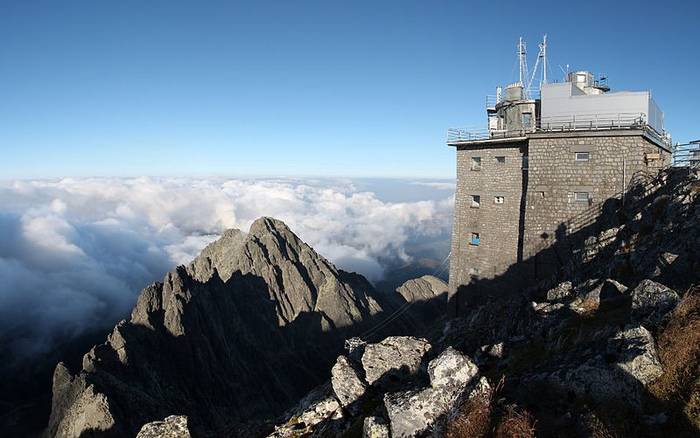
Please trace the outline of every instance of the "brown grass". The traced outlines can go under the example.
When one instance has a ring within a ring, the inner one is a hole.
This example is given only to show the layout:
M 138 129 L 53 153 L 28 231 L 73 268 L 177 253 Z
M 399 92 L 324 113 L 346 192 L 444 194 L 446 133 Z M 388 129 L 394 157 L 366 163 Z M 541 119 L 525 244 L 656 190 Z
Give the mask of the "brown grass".
M 509 406 L 497 427 L 495 433 L 495 437 L 500 438 L 535 438 L 535 421 L 531 414 L 525 410 L 519 410 L 514 406 Z
M 658 341 L 659 356 L 664 369 L 664 374 L 651 385 L 650 390 L 652 394 L 660 400 L 677 406 L 683 411 L 687 420 L 696 430 L 700 431 L 700 285 L 689 290 L 674 311 L 668 325 L 659 336 Z
M 490 432 L 490 427 L 492 408 L 492 399 L 491 394 L 480 394 L 468 400 L 460 406 L 457 413 L 448 424 L 445 433 L 446 438 L 475 438 L 484 437 Z

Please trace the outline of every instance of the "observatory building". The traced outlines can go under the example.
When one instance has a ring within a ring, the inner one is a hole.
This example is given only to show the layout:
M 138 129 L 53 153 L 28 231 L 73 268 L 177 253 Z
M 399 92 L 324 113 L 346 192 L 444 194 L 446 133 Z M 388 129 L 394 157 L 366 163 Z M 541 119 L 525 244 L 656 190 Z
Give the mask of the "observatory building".
M 449 129 L 447 143 L 456 150 L 457 178 L 449 276 L 450 294 L 478 279 L 497 277 L 518 261 L 529 277 L 535 279 L 547 275 L 546 262 L 537 259 L 536 254 L 553 243 L 557 236 L 567 233 L 566 224 L 569 219 L 624 191 L 632 178 L 640 172 L 654 173 L 670 163 L 670 136 L 665 132 L 663 114 L 648 91 L 611 91 L 605 78 L 597 78 L 588 71 L 567 72 L 563 81 L 550 83 L 547 78 L 546 36 L 544 37 L 533 72 L 528 73 L 524 43 L 520 40 L 517 53 L 520 63 L 520 80 L 504 88 L 498 87 L 495 95 L 486 98 L 486 127 L 481 129 Z

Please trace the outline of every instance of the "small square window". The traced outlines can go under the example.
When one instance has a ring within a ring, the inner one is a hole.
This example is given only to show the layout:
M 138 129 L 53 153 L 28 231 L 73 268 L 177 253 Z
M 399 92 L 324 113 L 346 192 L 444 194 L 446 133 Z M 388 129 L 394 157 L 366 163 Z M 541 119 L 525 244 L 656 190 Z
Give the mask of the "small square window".
M 587 192 L 576 192 L 575 191 L 574 196 L 575 201 L 580 202 L 588 202 L 590 198 L 589 193 Z
M 541 191 L 537 192 L 540 198 L 545 198 L 545 193 L 544 191 Z
M 478 246 L 480 243 L 480 237 L 479 233 L 472 233 L 471 235 L 471 239 L 470 244 L 476 246 Z
M 472 157 L 471 160 L 471 170 L 476 171 L 482 170 L 481 169 L 481 157 Z
M 575 155 L 575 161 L 580 162 L 585 162 L 590 160 L 590 152 L 576 152 Z
M 472 195 L 471 198 L 472 198 L 471 203 L 471 207 L 474 208 L 479 208 L 480 206 L 480 195 Z
M 503 204 L 504 202 L 504 197 L 502 196 L 495 196 L 494 199 L 494 203 L 497 204 Z
M 497 164 L 505 164 L 506 160 L 506 157 L 504 156 L 496 156 L 495 159 Z

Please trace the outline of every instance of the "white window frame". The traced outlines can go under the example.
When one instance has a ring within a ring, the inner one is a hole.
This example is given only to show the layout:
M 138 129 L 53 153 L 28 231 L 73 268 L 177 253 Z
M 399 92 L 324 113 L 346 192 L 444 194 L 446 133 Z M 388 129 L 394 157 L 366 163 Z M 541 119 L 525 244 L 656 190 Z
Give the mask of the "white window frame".
M 471 161 L 470 170 L 475 171 L 480 171 L 482 166 L 481 156 L 474 156 L 476 157 L 471 157 Z
M 589 202 L 591 198 L 590 196 L 590 192 L 574 192 L 574 201 L 579 202 Z M 585 199 L 581 196 L 579 195 L 585 195 Z
M 582 151 L 578 152 L 575 152 L 575 161 L 578 162 L 586 162 L 590 161 L 591 153 L 586 151 Z

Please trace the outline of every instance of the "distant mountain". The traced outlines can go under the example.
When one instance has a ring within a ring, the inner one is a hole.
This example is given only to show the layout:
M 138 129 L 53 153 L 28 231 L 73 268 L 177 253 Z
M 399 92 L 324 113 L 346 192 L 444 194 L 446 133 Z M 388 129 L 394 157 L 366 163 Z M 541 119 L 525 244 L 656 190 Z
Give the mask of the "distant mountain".
M 150 285 L 142 291 L 128 321 L 119 321 L 105 343 L 95 346 L 83 358 L 82 369 L 73 371 L 61 362 L 54 371 L 52 410 L 47 432 L 48 436 L 73 437 L 88 433 L 104 436 L 135 436 L 142 424 L 174 414 L 186 414 L 192 431 L 207 434 L 248 435 L 287 408 L 309 390 L 327 378 L 327 371 L 342 348 L 344 339 L 364 331 L 381 321 L 385 312 L 394 310 L 406 302 L 403 294 L 379 294 L 364 277 L 338 269 L 301 240 L 283 222 L 270 218 L 261 218 L 254 222 L 248 234 L 232 229 L 210 245 L 187 267 L 181 266 L 167 274 L 163 282 Z M 400 318 L 388 329 L 399 332 L 413 322 Z M 430 298 L 431 283 L 425 282 L 419 299 Z

